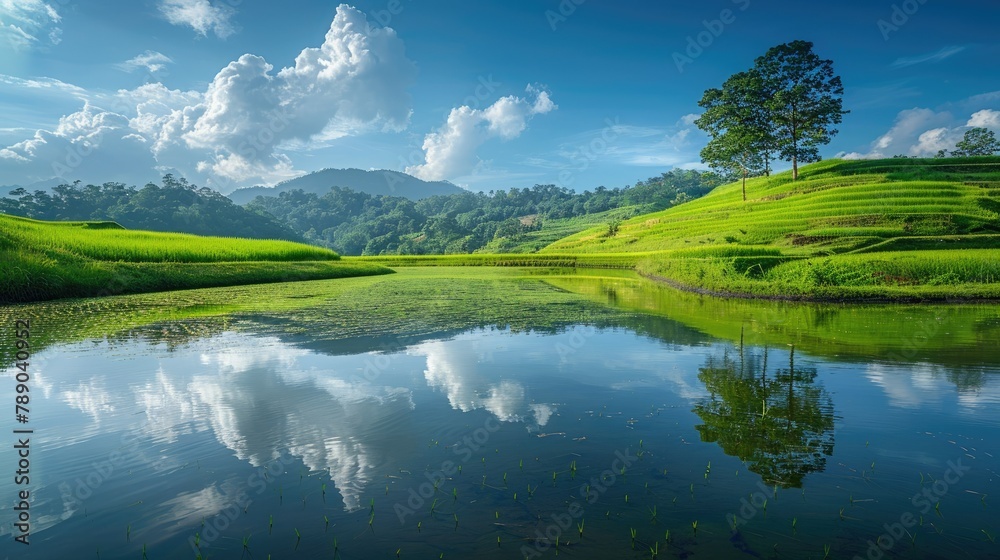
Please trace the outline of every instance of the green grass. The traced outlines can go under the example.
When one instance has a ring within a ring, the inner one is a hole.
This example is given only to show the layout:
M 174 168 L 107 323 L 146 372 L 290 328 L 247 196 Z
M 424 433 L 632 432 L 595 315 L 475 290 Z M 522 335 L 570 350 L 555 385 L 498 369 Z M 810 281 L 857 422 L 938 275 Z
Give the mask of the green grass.
M 543 219 L 541 229 L 523 234 L 514 239 L 505 238 L 492 241 L 476 252 L 478 253 L 534 253 L 557 241 L 585 230 L 601 226 L 605 227 L 611 220 L 626 220 L 646 212 L 645 206 L 628 206 L 607 211 L 568 218 L 552 219 Z
M 739 182 L 720 187 L 705 197 L 665 211 L 639 216 L 623 223 L 616 237 L 607 237 L 605 227 L 592 228 L 549 245 L 543 252 L 641 252 L 673 250 L 708 245 L 777 246 L 799 255 L 814 255 L 828 251 L 823 245 L 842 237 L 869 237 L 875 242 L 894 237 L 983 234 L 1000 233 L 1000 158 L 947 159 L 850 162 L 831 160 L 804 167 L 797 182 L 787 173 L 747 181 L 748 202 L 743 202 Z
M 653 255 L 638 253 L 604 254 L 493 254 L 476 253 L 472 254 L 433 255 L 426 256 L 402 255 L 359 257 L 344 257 L 344 262 L 359 263 L 370 263 L 393 267 L 424 266 L 463 267 L 562 267 L 613 268 L 632 269 L 644 258 Z
M 1000 157 L 855 161 L 830 160 L 804 167 L 797 182 L 787 173 L 747 181 L 748 200 L 744 203 L 740 183 L 723 186 L 702 198 L 662 212 L 640 216 L 622 223 L 616 236 L 609 236 L 606 226 L 591 228 L 549 245 L 539 254 L 644 254 L 636 268 L 643 273 L 668 279 L 676 285 L 705 292 L 731 295 L 833 299 L 903 299 L 1000 298 L 1000 280 L 992 263 L 1000 260 Z
M 336 253 L 325 249 L 283 241 L 263 241 L 219 238 L 125 230 L 113 222 L 45 222 L 0 215 L 0 303 L 158 291 L 327 278 L 338 278 L 392 272 L 386 268 L 370 263 L 344 263 Z
M 4 215 L 0 215 L 0 248 L 28 247 L 32 250 L 60 254 L 68 254 L 97 261 L 150 263 L 155 262 L 196 263 L 268 261 L 325 261 L 340 259 L 339 255 L 327 249 L 286 241 L 267 241 L 236 238 L 207 237 L 184 234 L 126 230 L 114 222 L 46 222 Z

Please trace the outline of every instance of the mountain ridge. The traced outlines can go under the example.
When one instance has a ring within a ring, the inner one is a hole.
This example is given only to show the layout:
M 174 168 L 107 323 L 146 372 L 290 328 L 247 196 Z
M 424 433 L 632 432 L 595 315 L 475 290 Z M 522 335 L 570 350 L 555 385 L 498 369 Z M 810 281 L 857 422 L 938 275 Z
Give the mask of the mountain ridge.
M 255 186 L 238 189 L 227 196 L 237 204 L 246 204 L 258 196 L 277 196 L 283 192 L 299 189 L 322 196 L 335 186 L 343 187 L 373 195 L 398 196 L 416 200 L 438 195 L 458 194 L 467 191 L 447 181 L 425 181 L 402 172 L 389 170 L 363 170 L 355 168 L 338 169 L 327 168 L 282 182 L 272 187 Z

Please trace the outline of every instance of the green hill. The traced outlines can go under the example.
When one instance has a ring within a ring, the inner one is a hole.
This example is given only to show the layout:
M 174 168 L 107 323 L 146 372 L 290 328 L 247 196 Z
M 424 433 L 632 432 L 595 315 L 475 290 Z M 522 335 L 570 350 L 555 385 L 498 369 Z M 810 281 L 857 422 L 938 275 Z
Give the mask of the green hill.
M 355 276 L 389 272 L 386 268 L 364 263 L 342 263 L 334 251 L 286 241 L 265 241 L 126 230 L 116 222 L 45 222 L 0 214 L 0 303 L 231 285 Z
M 741 183 L 726 184 L 702 198 L 662 212 L 643 215 L 622 223 L 613 235 L 607 226 L 592 228 L 547 246 L 541 253 L 599 253 L 658 252 L 640 262 L 639 270 L 649 275 L 660 276 L 690 289 L 733 294 L 827 298 L 941 299 L 951 297 L 996 297 L 1000 288 L 1000 157 L 974 158 L 865 160 L 857 161 L 830 160 L 802 168 L 799 181 L 792 181 L 790 172 L 747 181 L 747 202 L 743 201 Z

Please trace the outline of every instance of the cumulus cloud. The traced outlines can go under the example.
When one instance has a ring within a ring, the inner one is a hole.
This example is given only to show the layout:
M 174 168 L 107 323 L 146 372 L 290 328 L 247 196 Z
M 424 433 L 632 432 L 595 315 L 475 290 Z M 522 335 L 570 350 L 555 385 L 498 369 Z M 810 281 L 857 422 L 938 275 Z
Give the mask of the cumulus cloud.
M 170 24 L 190 27 L 203 36 L 207 36 L 209 32 L 214 32 L 216 36 L 223 39 L 235 33 L 236 29 L 230 20 L 236 11 L 231 7 L 220 3 L 211 4 L 209 0 L 162 0 L 159 6 L 160 12 Z
M 984 108 L 984 105 L 1000 108 L 1000 96 L 984 95 L 962 101 L 950 107 L 951 110 L 934 110 L 926 108 L 915 108 L 902 111 L 898 114 L 892 127 L 888 131 L 872 142 L 868 151 L 838 154 L 845 159 L 884 158 L 899 155 L 926 157 L 934 156 L 941 150 L 952 150 L 971 127 L 985 127 L 1000 132 L 1000 110 L 992 108 Z
M 134 169 L 137 163 L 149 164 L 132 182 L 145 182 L 168 170 L 226 192 L 248 183 L 272 183 L 299 175 L 282 149 L 290 144 L 306 149 L 319 140 L 377 130 L 399 131 L 408 126 L 412 102 L 407 90 L 416 78 L 416 65 L 406 57 L 404 45 L 393 29 L 370 27 L 363 12 L 341 4 L 321 46 L 302 50 L 292 65 L 278 70 L 262 57 L 246 53 L 219 71 L 204 92 L 171 90 L 159 83 L 151 83 L 132 90 L 121 90 L 112 95 L 85 95 L 90 102 L 84 110 L 63 119 L 115 122 L 112 135 L 106 125 L 100 139 L 114 138 L 142 146 L 145 153 L 125 168 Z M 0 149 L 0 170 L 22 182 L 49 179 L 54 174 L 44 171 L 58 154 L 39 152 L 33 145 L 63 143 L 57 150 L 78 146 L 79 137 L 63 138 L 61 131 L 39 131 L 34 139 Z M 77 173 L 72 178 L 106 181 L 111 170 L 99 171 L 93 154 L 72 171 L 94 168 L 95 174 Z M 135 67 L 163 65 L 170 59 L 152 50 L 128 62 Z M 551 111 L 546 95 L 538 94 L 530 111 Z M 501 123 L 508 132 L 516 123 Z M 105 152 L 103 142 L 93 153 Z
M 1000 111 L 987 109 L 984 109 L 973 114 L 967 124 L 968 127 L 982 127 L 987 128 L 1000 129 Z
M 157 178 L 152 170 L 157 165 L 143 138 L 133 133 L 126 116 L 101 110 L 88 103 L 82 110 L 62 117 L 53 131 L 38 130 L 31 138 L 0 149 L 0 169 L 14 168 L 18 171 L 17 176 L 32 181 L 59 178 L 69 182 L 80 176 L 99 176 L 105 181 L 128 181 L 140 183 Z M 143 181 L 134 181 L 140 177 Z
M 154 51 L 148 50 L 143 53 L 131 59 L 116 65 L 117 68 L 126 72 L 133 72 L 140 69 L 145 69 L 150 73 L 156 73 L 160 72 L 165 68 L 166 64 L 172 64 L 173 60 L 161 53 Z
M 465 175 L 473 171 L 480 162 L 475 152 L 483 144 L 494 137 L 509 140 L 516 138 L 527 129 L 528 122 L 536 115 L 545 114 L 557 109 L 548 92 L 530 84 L 526 89 L 527 97 L 509 96 L 501 98 L 492 105 L 481 110 L 463 106 L 452 109 L 443 127 L 425 137 L 422 147 L 426 158 L 423 164 L 407 167 L 407 173 L 426 180 L 438 180 L 451 179 Z
M 53 5 L 42 0 L 0 0 L 0 40 L 6 40 L 11 47 L 18 50 L 49 44 L 55 45 L 60 43 L 62 31 L 58 26 L 61 21 L 61 17 Z

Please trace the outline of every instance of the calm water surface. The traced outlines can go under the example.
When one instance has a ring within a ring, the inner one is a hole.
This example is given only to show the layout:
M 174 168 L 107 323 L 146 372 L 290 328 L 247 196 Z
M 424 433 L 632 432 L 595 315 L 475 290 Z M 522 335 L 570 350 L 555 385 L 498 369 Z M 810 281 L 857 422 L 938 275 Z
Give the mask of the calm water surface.
M 1000 308 L 984 305 L 953 307 L 832 307 L 710 300 L 679 294 L 630 275 L 552 273 L 507 281 L 580 307 L 580 321 L 532 319 L 538 325 L 478 321 L 474 304 L 451 328 L 377 328 L 340 334 L 338 310 L 317 300 L 304 329 L 295 310 L 228 313 L 210 307 L 177 319 L 137 325 L 133 317 L 78 336 L 57 336 L 66 325 L 48 325 L 47 342 L 32 358 L 30 546 L 14 543 L 16 449 L 12 406 L 3 423 L 0 556 L 29 559 L 68 558 L 537 558 L 998 558 L 1000 531 L 1000 364 L 997 359 Z M 32 313 L 36 325 L 59 313 L 57 305 L 8 309 L 6 318 Z M 0 399 L 13 404 L 15 370 L 7 362 Z

